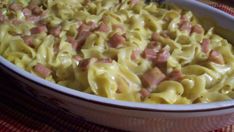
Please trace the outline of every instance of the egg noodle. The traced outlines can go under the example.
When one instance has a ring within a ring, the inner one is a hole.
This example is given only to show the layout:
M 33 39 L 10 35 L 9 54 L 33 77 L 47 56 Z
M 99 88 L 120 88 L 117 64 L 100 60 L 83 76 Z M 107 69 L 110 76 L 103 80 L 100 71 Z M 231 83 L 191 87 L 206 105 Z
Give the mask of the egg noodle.
M 209 29 L 208 31 L 204 30 L 192 13 L 175 7 L 160 6 L 155 3 L 145 4 L 144 1 L 136 0 L 29 0 L 1 0 L 0 5 L 0 54 L 6 59 L 25 70 L 52 82 L 74 89 L 88 93 L 112 99 L 139 102 L 162 104 L 183 104 L 204 103 L 234 99 L 234 58 L 232 46 L 227 40 L 214 33 L 214 28 Z

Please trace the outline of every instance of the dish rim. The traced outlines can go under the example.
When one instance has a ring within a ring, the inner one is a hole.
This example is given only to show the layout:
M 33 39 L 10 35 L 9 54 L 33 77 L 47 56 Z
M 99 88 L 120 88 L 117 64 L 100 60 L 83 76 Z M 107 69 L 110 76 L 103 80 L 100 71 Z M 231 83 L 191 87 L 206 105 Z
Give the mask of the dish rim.
M 18 76 L 31 82 L 41 86 L 46 89 L 52 91 L 57 92 L 66 96 L 70 96 L 70 97 L 97 104 L 112 107 L 131 110 L 149 111 L 154 112 L 203 112 L 220 110 L 227 109 L 234 109 L 234 99 L 226 101 L 215 102 L 211 103 L 189 104 L 182 105 L 168 104 L 150 104 L 138 102 L 134 102 L 115 100 L 104 97 L 93 95 L 83 92 L 76 90 L 50 82 L 24 70 L 10 62 L 1 56 L 0 57 L 0 66 L 1 66 L 11 72 Z M 210 6 L 194 0 L 195 1 L 184 0 L 189 3 L 198 5 L 223 15 L 230 18 L 229 19 L 234 21 L 234 17 L 224 12 Z M 169 1 L 171 0 L 167 0 L 165 1 Z

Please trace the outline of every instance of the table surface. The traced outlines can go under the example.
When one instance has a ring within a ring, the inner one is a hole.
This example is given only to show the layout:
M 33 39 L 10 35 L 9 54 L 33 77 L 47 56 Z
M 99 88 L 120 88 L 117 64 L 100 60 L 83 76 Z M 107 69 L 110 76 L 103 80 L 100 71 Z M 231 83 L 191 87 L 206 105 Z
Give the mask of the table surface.
M 11 132 L 20 131 L 93 131 L 97 132 L 120 131 L 115 129 L 109 128 L 92 123 L 88 122 L 83 119 L 69 115 L 60 110 L 51 107 L 33 98 L 21 90 L 21 89 L 18 83 L 14 81 L 14 79 L 0 70 L 1 75 L 0 78 L 0 120 L 0 131 L 7 131 Z M 199 0 L 201 1 L 223 10 L 233 15 L 234 15 L 234 3 L 230 0 Z M 234 125 L 232 126 L 228 126 L 224 128 L 220 128 L 219 130 L 215 130 L 215 132 L 234 132 Z M 232 7 L 227 8 L 231 5 Z M 219 3 L 222 2 L 222 4 Z

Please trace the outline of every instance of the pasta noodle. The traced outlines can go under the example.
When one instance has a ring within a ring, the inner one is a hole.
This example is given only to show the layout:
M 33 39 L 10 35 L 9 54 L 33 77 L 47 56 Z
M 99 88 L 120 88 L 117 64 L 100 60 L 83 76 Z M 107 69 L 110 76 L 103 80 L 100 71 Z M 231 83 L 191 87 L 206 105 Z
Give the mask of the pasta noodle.
M 182 104 L 205 103 L 234 99 L 234 57 L 232 45 L 226 40 L 220 36 L 214 33 L 214 27 L 206 31 L 193 14 L 192 12 L 173 7 L 161 7 L 155 3 L 145 4 L 143 0 L 97 0 L 93 1 L 87 0 L 2 0 L 0 3 L 0 54 L 6 59 L 25 70 L 52 82 L 81 91 L 116 100 L 162 104 Z

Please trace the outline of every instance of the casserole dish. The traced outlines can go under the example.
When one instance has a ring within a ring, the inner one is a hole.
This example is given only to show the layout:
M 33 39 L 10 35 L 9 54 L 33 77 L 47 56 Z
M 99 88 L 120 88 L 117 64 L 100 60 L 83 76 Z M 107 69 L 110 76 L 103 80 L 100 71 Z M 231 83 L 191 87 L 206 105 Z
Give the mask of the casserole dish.
M 33 75 L 17 67 L 1 57 L 0 60 L 1 68 L 21 82 L 22 82 L 22 87 L 28 92 L 39 99 L 52 105 L 62 109 L 72 114 L 80 116 L 89 121 L 99 124 L 120 129 L 134 131 L 203 131 L 207 131 L 222 127 L 226 125 L 234 124 L 234 100 L 203 104 L 181 105 L 159 105 L 136 103 L 112 100 L 105 98 L 96 96 L 73 90 L 47 81 Z M 186 0 L 167 0 L 166 2 L 177 5 L 182 8 L 189 9 L 199 18 L 200 18 L 204 26 L 208 28 L 215 26 L 218 30 L 215 31 L 231 42 L 234 42 L 232 36 L 234 31 L 233 27 L 234 19 L 233 17 L 223 12 L 208 6 L 196 1 Z

